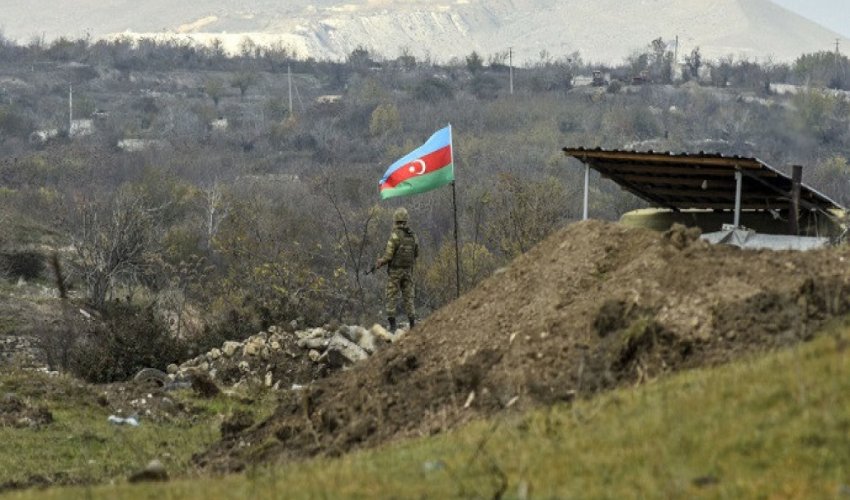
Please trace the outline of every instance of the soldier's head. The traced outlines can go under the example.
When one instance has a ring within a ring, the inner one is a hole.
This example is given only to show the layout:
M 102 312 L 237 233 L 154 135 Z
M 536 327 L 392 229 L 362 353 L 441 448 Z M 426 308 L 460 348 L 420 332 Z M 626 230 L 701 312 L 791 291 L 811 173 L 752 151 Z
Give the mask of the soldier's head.
M 403 207 L 399 207 L 394 211 L 393 218 L 395 224 L 407 224 L 408 220 L 408 211 Z

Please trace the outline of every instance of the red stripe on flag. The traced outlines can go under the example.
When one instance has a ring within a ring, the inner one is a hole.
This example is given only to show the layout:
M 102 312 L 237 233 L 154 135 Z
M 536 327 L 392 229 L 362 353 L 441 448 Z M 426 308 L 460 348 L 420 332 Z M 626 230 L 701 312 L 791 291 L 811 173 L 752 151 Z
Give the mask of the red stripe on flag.
M 446 146 L 415 160 L 414 160 L 400 167 L 393 172 L 381 186 L 381 189 L 390 189 L 410 178 L 428 174 L 452 164 L 452 155 L 451 146 Z

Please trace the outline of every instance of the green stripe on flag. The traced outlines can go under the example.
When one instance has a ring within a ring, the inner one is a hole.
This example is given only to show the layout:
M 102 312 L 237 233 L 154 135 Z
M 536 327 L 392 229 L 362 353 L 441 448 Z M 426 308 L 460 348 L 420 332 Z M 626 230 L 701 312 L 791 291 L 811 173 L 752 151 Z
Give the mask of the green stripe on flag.
M 422 193 L 441 187 L 454 181 L 453 163 L 440 169 L 425 175 L 413 177 L 405 181 L 390 189 L 385 189 L 381 191 L 381 198 L 382 200 Z

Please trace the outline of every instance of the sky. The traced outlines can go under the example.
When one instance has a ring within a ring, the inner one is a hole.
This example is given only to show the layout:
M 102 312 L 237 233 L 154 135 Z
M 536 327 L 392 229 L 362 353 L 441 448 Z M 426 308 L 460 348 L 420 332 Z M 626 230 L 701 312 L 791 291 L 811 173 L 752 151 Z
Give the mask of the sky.
M 773 0 L 773 2 L 782 6 L 814 21 L 846 37 L 850 38 L 850 0 Z

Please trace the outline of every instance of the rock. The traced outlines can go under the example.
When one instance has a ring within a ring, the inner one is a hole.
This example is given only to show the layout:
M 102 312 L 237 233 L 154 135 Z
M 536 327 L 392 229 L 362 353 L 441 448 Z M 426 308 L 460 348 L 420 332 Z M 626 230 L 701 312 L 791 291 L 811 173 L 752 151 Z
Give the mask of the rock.
M 369 354 L 373 354 L 377 350 L 376 339 L 374 335 L 369 331 L 364 329 L 362 332 L 358 332 L 359 334 L 357 340 L 354 341 Z
M 271 334 L 276 334 L 277 330 L 278 332 L 278 327 L 274 325 L 273 325 L 268 328 L 268 332 Z
M 232 357 L 236 352 L 236 351 L 242 347 L 241 343 L 237 342 L 228 341 L 224 343 L 222 349 L 222 353 L 227 357 Z
M 178 365 L 177 365 L 173 363 L 167 366 L 167 373 L 171 375 L 178 373 L 179 369 Z
M 265 375 L 264 379 L 264 383 L 265 387 L 271 387 L 273 384 L 273 376 L 272 372 L 267 372 Z
M 292 320 L 289 324 L 289 325 L 292 330 L 292 331 L 296 331 L 298 328 L 298 321 L 296 320 Z
M 314 349 L 313 349 L 309 351 L 308 356 L 312 362 L 318 362 L 322 354 L 318 351 Z
M 368 353 L 361 347 L 342 336 L 337 334 L 330 340 L 327 351 L 328 357 L 328 361 L 331 366 L 340 367 L 346 364 L 351 364 L 368 358 Z
M 168 475 L 164 466 L 160 461 L 155 459 L 150 462 L 144 469 L 131 475 L 128 479 L 131 483 L 147 481 L 168 481 Z
M 256 340 L 248 343 L 243 347 L 243 356 L 259 356 L 264 346 L 264 342 Z
M 346 325 L 342 325 L 334 330 L 330 330 L 354 342 L 357 342 L 353 337 L 353 329 Z
M 304 349 L 316 349 L 323 350 L 328 347 L 329 341 L 325 339 L 320 337 L 321 338 L 309 338 L 303 339 L 298 341 L 297 345 Z
M 279 351 L 281 348 L 281 344 L 277 341 L 271 341 L 268 347 L 273 351 Z
M 248 362 L 244 360 L 238 363 L 238 367 L 240 371 L 244 373 L 250 371 L 250 366 Z
M 207 356 L 208 360 L 213 361 L 214 361 L 220 358 L 222 354 L 221 350 L 217 348 L 213 348 L 208 354 Z
M 370 330 L 373 335 L 378 338 L 391 342 L 393 341 L 393 335 L 388 332 L 385 328 L 378 324 L 374 324 Z
M 202 371 L 206 372 L 209 370 L 210 366 L 209 362 L 208 361 L 204 361 L 198 365 L 198 368 Z
M 322 336 L 317 333 L 322 329 L 309 329 L 307 330 L 300 330 L 295 332 L 296 337 L 301 340 L 306 339 Z
M 398 329 L 395 333 L 390 339 L 390 342 L 394 343 L 399 341 L 404 338 L 409 331 L 408 329 Z

